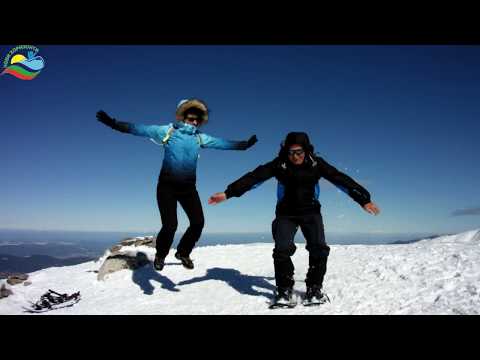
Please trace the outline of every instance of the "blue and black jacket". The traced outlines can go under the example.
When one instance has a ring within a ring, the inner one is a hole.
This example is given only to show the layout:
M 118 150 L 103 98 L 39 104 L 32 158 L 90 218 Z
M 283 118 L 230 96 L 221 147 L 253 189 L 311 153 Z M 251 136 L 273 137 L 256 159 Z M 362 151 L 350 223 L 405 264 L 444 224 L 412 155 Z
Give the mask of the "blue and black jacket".
M 156 143 L 163 146 L 165 150 L 164 158 L 159 178 L 159 181 L 177 182 L 195 184 L 196 182 L 196 171 L 200 148 L 206 148 L 226 150 L 246 150 L 249 146 L 248 141 L 236 141 L 223 139 L 214 137 L 199 131 L 196 127 L 180 121 L 166 125 L 147 125 L 124 122 L 117 121 L 113 127 L 115 129 L 127 133 L 152 139 Z
M 229 185 L 225 191 L 227 198 L 239 197 L 274 176 L 278 182 L 276 216 L 298 216 L 320 213 L 319 192 L 319 180 L 323 177 L 345 192 L 355 201 L 362 206 L 370 202 L 370 195 L 368 191 L 347 175 L 339 171 L 319 156 L 308 156 L 302 165 L 293 165 L 289 160 L 283 160 L 279 157 L 265 164 L 259 166 L 254 170 L 246 174 Z

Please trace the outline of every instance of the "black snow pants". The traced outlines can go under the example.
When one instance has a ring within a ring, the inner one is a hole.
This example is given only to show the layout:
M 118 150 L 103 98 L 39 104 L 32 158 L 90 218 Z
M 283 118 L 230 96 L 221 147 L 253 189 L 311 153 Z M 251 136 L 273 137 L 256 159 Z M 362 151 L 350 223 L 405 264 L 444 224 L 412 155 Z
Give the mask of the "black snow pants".
M 325 240 L 323 221 L 322 217 L 320 213 L 297 216 L 277 216 L 272 224 L 272 232 L 275 243 L 273 253 L 275 277 L 277 287 L 292 288 L 294 284 L 293 273 L 294 275 L 294 266 L 290 257 L 296 252 L 296 247 L 294 242 L 294 238 L 299 226 L 306 240 L 306 248 L 309 253 L 309 268 L 306 277 L 306 286 L 309 287 L 315 285 L 322 286 L 327 267 L 327 260 L 330 250 Z
M 169 251 L 174 239 L 178 224 L 177 215 L 177 202 L 179 202 L 188 217 L 190 224 L 180 241 L 177 247 L 177 252 L 184 256 L 189 256 L 200 237 L 204 226 L 204 218 L 202 206 L 200 200 L 195 184 L 190 184 L 159 181 L 157 187 L 157 202 L 161 217 L 162 227 L 156 238 L 156 247 L 157 255 L 164 258 L 168 255 Z

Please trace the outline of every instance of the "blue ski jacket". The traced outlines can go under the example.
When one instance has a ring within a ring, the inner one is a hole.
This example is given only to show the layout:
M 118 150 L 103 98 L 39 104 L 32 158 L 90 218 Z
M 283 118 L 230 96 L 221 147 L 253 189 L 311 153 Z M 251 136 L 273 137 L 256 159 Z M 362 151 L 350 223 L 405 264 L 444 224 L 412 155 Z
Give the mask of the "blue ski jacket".
M 126 132 L 135 135 L 149 138 L 159 145 L 163 145 L 165 151 L 164 158 L 159 178 L 160 181 L 168 181 L 190 183 L 196 184 L 196 171 L 200 148 L 207 148 L 225 150 L 246 150 L 249 146 L 247 141 L 240 141 L 228 140 L 214 137 L 199 131 L 196 127 L 179 121 L 165 125 L 148 125 L 128 123 L 123 123 L 126 127 Z

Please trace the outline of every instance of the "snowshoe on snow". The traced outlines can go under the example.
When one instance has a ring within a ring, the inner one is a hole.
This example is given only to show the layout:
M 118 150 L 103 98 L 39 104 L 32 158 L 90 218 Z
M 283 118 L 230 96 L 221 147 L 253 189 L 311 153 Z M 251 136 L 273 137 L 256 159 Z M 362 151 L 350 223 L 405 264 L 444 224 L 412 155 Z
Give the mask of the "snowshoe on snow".
M 158 271 L 159 271 L 163 270 L 165 263 L 165 259 L 161 257 L 156 255 L 154 261 L 154 268 Z
M 182 265 L 186 268 L 189 269 L 193 269 L 194 267 L 193 261 L 191 259 L 188 255 L 186 256 L 184 256 L 177 252 L 174 257 L 181 261 Z
M 81 298 L 80 296 L 80 292 L 77 292 L 70 295 L 66 294 L 61 294 L 49 289 L 48 292 L 41 296 L 40 300 L 35 303 L 31 303 L 31 309 L 25 308 L 25 312 L 34 313 L 40 313 L 54 310 L 67 307 L 70 307 L 79 302 Z
M 293 295 L 293 289 L 289 288 L 277 288 L 275 292 L 275 295 L 273 301 L 269 307 L 270 309 L 281 308 L 292 308 L 296 306 L 297 302 Z
M 302 302 L 304 306 L 312 306 L 326 304 L 324 303 L 330 302 L 330 300 L 327 295 L 323 292 L 321 287 L 319 286 L 312 286 L 307 288 L 307 291 L 304 298 Z

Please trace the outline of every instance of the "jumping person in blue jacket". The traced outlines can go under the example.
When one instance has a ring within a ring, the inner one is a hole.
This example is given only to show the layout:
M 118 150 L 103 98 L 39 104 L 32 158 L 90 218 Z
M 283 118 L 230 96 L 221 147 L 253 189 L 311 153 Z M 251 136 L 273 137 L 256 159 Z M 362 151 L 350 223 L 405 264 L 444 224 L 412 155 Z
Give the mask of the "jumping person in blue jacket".
M 181 261 L 184 267 L 190 269 L 194 267 L 190 255 L 203 230 L 204 224 L 203 210 L 196 187 L 196 168 L 200 148 L 208 148 L 226 150 L 246 150 L 257 142 L 255 134 L 247 141 L 236 141 L 217 138 L 198 131 L 199 127 L 207 123 L 209 111 L 205 102 L 198 99 L 185 99 L 178 104 L 176 112 L 176 122 L 165 125 L 143 125 L 119 121 L 109 116 L 102 110 L 97 113 L 98 120 L 108 126 L 120 132 L 146 137 L 163 146 L 165 150 L 164 158 L 157 185 L 157 202 L 161 217 L 162 227 L 156 238 L 156 254 L 154 264 L 155 269 L 162 270 L 164 266 L 166 257 L 171 247 L 178 224 L 177 217 L 177 201 L 181 205 L 188 217 L 190 224 L 179 243 L 175 257 Z

